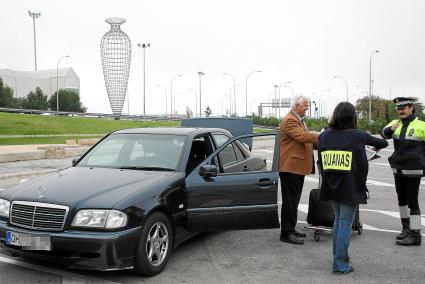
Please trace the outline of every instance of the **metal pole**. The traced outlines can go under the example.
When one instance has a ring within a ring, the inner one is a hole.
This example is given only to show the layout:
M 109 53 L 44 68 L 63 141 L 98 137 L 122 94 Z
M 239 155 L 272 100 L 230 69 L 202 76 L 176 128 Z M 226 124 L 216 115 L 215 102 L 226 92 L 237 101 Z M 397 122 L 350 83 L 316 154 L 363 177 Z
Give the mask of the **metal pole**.
M 346 79 L 344 77 L 340 76 L 333 76 L 333 78 L 338 78 L 344 80 L 346 87 L 346 101 L 349 102 L 348 95 L 348 83 Z
M 234 112 L 236 115 L 236 83 L 234 75 L 233 75 L 229 73 L 223 73 L 223 75 L 228 75 L 232 77 L 233 81 L 233 85 L 234 91 L 233 89 L 234 100 L 233 98 L 234 104 Z
M 370 56 L 369 75 L 369 126 L 371 126 L 371 106 L 372 88 L 372 78 L 371 80 L 372 72 L 372 58 L 374 53 L 379 53 L 379 51 L 377 50 L 373 50 L 375 51 L 372 51 Z
M 163 87 L 165 91 L 165 117 L 167 117 L 168 107 L 168 100 L 167 89 L 165 85 L 163 85 L 157 84 L 157 87 Z
M 200 94 L 202 94 L 201 81 L 201 76 L 206 74 L 202 73 L 204 72 L 198 71 L 199 81 L 199 109 L 200 117 L 202 117 L 202 103 L 201 99 L 202 95 Z
M 35 19 L 40 17 L 41 15 L 41 13 L 38 13 L 32 12 L 28 10 L 30 18 L 31 16 L 33 20 L 33 25 L 34 43 L 34 48 L 35 66 L 35 71 L 37 71 L 37 59 L 36 42 L 36 32 Z
M 57 106 L 56 111 L 59 111 L 59 94 L 58 79 L 59 79 L 58 70 L 60 61 L 64 58 L 69 57 L 69 55 L 65 55 L 65 56 L 60 57 L 57 63 L 57 74 L 56 78 L 57 84 L 57 89 L 56 87 L 57 91 L 56 93 L 57 99 Z
M 330 90 L 331 89 L 326 89 L 321 91 L 320 99 L 320 103 L 319 105 L 320 109 L 319 113 L 320 117 L 323 117 L 323 93 L 325 92 L 329 92 Z
M 173 80 L 178 77 L 180 77 L 183 75 L 175 75 L 171 80 L 170 98 L 171 113 L 171 117 L 173 117 Z
M 247 108 L 248 104 L 248 79 L 250 75 L 256 72 L 259 73 L 261 73 L 261 70 L 256 70 L 258 71 L 253 71 L 248 74 L 246 78 L 246 98 L 245 102 L 246 108 L 246 116 L 248 116 L 248 111 L 247 113 L 248 107 Z
M 274 91 L 275 97 L 274 101 L 276 102 L 277 98 L 277 90 L 279 86 L 278 85 L 274 85 Z M 275 112 L 274 110 L 275 114 L 275 118 L 277 118 L 277 109 L 275 106 Z
M 195 118 L 197 114 L 198 100 L 196 91 L 190 88 L 189 87 L 188 91 L 192 91 L 194 93 L 195 97 Z
M 145 105 L 146 107 L 145 94 L 146 85 L 145 76 L 145 51 L 147 47 L 150 47 L 150 43 L 145 44 L 145 43 L 142 44 L 138 43 L 138 47 L 142 47 L 143 49 L 143 116 L 147 115 L 146 114 L 145 109 L 146 111 Z
M 287 82 L 285 82 L 280 85 L 279 86 L 279 120 L 281 117 L 281 86 L 290 88 L 292 92 L 292 97 L 293 95 L 293 89 L 292 87 L 287 85 L 287 84 L 291 84 L 291 82 L 289 81 Z

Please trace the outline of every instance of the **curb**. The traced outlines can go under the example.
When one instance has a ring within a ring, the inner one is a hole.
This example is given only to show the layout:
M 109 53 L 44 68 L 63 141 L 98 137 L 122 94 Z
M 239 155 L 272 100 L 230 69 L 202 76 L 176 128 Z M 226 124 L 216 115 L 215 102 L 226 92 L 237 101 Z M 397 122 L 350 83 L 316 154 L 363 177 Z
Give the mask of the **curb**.
M 16 173 L 12 173 L 4 174 L 0 175 L 0 179 L 7 179 L 24 177 L 28 176 L 41 175 L 50 173 L 60 170 L 58 169 L 47 169 L 45 170 L 39 170 L 23 172 Z

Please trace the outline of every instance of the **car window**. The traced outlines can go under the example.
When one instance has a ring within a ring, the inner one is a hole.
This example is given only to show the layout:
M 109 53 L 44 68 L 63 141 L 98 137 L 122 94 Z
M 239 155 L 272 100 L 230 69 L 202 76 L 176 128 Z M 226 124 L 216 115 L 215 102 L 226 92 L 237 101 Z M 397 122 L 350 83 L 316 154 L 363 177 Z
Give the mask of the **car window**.
M 93 165 L 106 166 L 114 163 L 118 158 L 118 156 L 126 140 L 125 141 L 124 137 L 117 139 L 110 139 L 102 143 L 102 147 L 97 147 L 92 150 L 93 154 L 89 156 L 86 160 L 88 164 Z
M 214 140 L 217 147 L 218 148 L 224 144 L 225 142 L 229 140 L 229 137 L 227 135 L 214 133 L 213 134 L 212 133 Z
M 180 158 L 186 137 L 177 135 L 143 134 L 113 134 L 103 140 L 79 162 L 77 166 L 108 167 L 117 168 L 134 167 L 138 168 L 147 167 L 151 167 L 175 169 Z
M 192 142 L 191 148 L 186 168 L 186 172 L 189 173 L 197 166 L 203 161 L 213 152 L 213 148 L 212 146 L 210 137 L 205 135 L 195 137 Z
M 238 159 L 237 158 L 234 149 L 233 143 L 231 143 L 225 147 L 219 154 L 219 158 L 223 167 L 229 164 L 237 162 Z
M 234 148 L 236 155 L 236 159 L 239 161 L 241 161 L 245 159 L 245 157 L 241 150 L 237 144 L 234 144 Z
M 250 172 L 266 172 L 272 170 L 273 160 L 276 140 L 274 135 L 270 134 L 270 136 L 257 136 L 252 139 L 253 147 L 251 152 L 246 151 L 244 152 L 241 147 L 244 147 L 242 141 L 247 138 L 241 138 L 228 145 L 220 151 L 217 155 L 219 159 L 219 174 L 238 174 Z

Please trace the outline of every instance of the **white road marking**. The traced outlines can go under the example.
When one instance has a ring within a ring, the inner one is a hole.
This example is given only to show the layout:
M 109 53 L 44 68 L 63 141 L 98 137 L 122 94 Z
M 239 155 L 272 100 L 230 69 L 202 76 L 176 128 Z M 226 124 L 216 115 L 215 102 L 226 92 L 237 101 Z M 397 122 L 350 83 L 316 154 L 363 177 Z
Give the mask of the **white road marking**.
M 3 191 L 5 189 L 1 188 L 0 187 L 0 191 Z
M 23 183 L 23 182 L 27 181 L 27 179 L 23 179 L 18 183 Z
M 368 163 L 371 165 L 376 165 L 389 167 L 390 165 L 387 163 L 377 163 L 373 162 L 375 163 Z
M 318 183 L 319 179 L 318 178 L 314 178 L 309 176 L 305 176 L 305 181 Z
M 389 187 L 394 187 L 394 184 L 391 184 L 382 182 L 369 179 L 367 180 L 367 184 L 376 186 Z M 319 179 L 317 178 L 315 178 L 307 176 L 305 177 L 305 181 L 311 182 L 318 183 Z
M 261 151 L 269 153 L 274 153 L 274 151 L 272 150 L 260 149 L 256 149 L 254 150 Z
M 19 266 L 35 270 L 46 272 L 51 274 L 58 275 L 63 277 L 62 283 L 106 283 L 117 284 L 118 282 L 109 281 L 104 279 L 86 276 L 60 270 L 46 267 L 38 265 L 27 263 L 9 258 L 0 256 L 0 262 Z
M 390 187 L 394 187 L 394 184 L 384 183 L 385 182 L 376 181 L 368 179 L 366 183 L 367 184 L 377 186 Z

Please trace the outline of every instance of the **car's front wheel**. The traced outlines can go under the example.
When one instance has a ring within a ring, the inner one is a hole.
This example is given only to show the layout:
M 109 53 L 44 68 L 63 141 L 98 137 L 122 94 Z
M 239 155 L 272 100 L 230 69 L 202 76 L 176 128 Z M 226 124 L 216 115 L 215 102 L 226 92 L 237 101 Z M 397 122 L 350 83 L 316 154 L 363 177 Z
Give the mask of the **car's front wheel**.
M 156 212 L 149 216 L 144 225 L 136 253 L 136 257 L 134 269 L 137 273 L 147 276 L 152 276 L 157 274 L 163 270 L 167 263 L 172 249 L 173 234 L 169 219 L 162 213 Z

